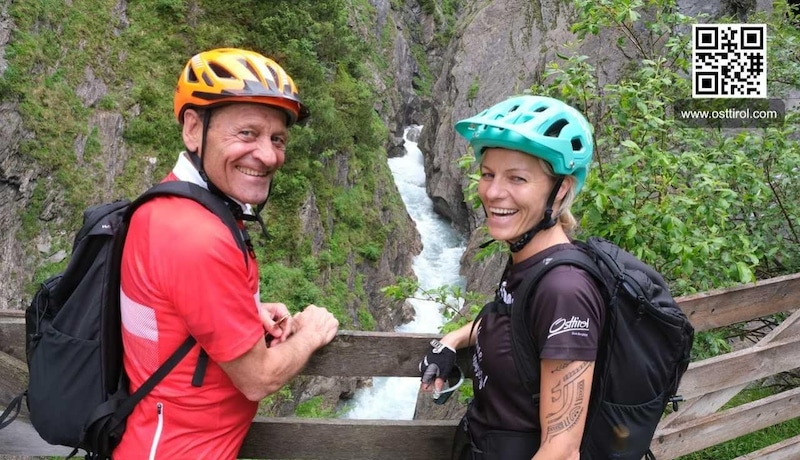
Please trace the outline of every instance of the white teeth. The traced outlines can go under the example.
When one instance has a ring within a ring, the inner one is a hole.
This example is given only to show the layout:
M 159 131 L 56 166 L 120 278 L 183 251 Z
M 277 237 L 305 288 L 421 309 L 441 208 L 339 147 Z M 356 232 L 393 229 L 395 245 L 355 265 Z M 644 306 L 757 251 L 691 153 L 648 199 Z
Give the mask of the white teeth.
M 237 166 L 237 169 L 241 172 L 247 175 L 259 177 L 263 177 L 267 175 L 267 173 L 265 172 L 260 172 L 256 170 L 251 169 L 239 166 Z
M 489 211 L 494 214 L 503 215 L 509 215 L 513 214 L 517 212 L 517 210 L 513 209 L 493 208 L 489 208 Z

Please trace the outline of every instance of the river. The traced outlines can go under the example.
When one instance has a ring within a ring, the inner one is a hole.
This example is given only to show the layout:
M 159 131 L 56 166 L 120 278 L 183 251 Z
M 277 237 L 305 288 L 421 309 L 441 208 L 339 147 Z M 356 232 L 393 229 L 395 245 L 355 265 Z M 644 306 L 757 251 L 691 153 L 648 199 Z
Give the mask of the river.
M 430 290 L 445 285 L 464 287 L 465 281 L 459 274 L 460 262 L 466 242 L 447 222 L 434 212 L 432 202 L 425 191 L 425 176 L 423 155 L 416 142 L 422 127 L 410 126 L 404 132 L 406 154 L 402 157 L 390 158 L 388 162 L 397 186 L 408 213 L 415 222 L 423 244 L 423 249 L 413 262 L 413 269 L 422 290 Z M 420 383 L 419 378 L 399 377 L 374 377 L 372 386 L 358 390 L 343 417 L 354 419 L 377 419 L 412 420 Z M 397 328 L 396 332 L 437 333 L 444 322 L 440 304 L 413 298 L 408 301 L 413 305 L 415 313 L 414 320 Z

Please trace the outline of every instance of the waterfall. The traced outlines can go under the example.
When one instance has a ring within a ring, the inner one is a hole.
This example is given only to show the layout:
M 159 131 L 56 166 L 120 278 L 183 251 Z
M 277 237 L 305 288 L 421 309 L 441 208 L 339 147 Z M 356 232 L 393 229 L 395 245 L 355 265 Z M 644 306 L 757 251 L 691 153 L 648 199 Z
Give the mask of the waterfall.
M 422 126 L 409 126 L 404 132 L 406 154 L 402 157 L 390 158 L 388 162 L 397 186 L 408 213 L 415 222 L 423 244 L 423 249 L 413 262 L 413 270 L 419 281 L 420 288 L 427 291 L 445 285 L 465 286 L 464 278 L 459 275 L 460 260 L 465 248 L 466 242 L 448 223 L 434 212 L 432 202 L 426 193 L 423 155 L 416 143 Z M 344 417 L 354 419 L 378 419 L 409 420 L 413 418 L 420 383 L 419 378 L 403 377 L 374 377 L 373 386 L 358 390 Z M 414 320 L 397 328 L 396 332 L 437 333 L 445 320 L 441 311 L 441 304 L 417 299 L 408 299 L 415 311 Z

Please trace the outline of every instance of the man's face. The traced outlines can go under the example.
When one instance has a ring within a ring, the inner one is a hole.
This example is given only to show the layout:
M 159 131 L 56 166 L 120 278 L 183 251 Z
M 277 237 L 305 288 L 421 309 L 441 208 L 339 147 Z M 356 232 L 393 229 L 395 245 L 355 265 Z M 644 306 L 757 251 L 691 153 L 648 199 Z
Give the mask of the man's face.
M 199 152 L 203 159 L 203 166 L 211 182 L 227 195 L 243 203 L 258 204 L 266 200 L 271 182 L 275 173 L 284 163 L 288 132 L 285 113 L 281 110 L 259 104 L 235 103 L 212 110 L 204 152 Z

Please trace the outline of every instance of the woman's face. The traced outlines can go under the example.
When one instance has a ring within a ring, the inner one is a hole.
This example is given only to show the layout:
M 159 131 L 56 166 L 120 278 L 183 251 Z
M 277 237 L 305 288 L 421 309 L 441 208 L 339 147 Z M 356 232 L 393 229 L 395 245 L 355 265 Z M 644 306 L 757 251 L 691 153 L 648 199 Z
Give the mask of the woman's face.
M 543 170 L 539 160 L 532 156 L 518 151 L 499 148 L 489 148 L 484 151 L 481 162 L 478 193 L 487 214 L 486 222 L 490 236 L 496 240 L 513 242 L 543 219 L 545 206 L 549 195 L 556 181 Z

